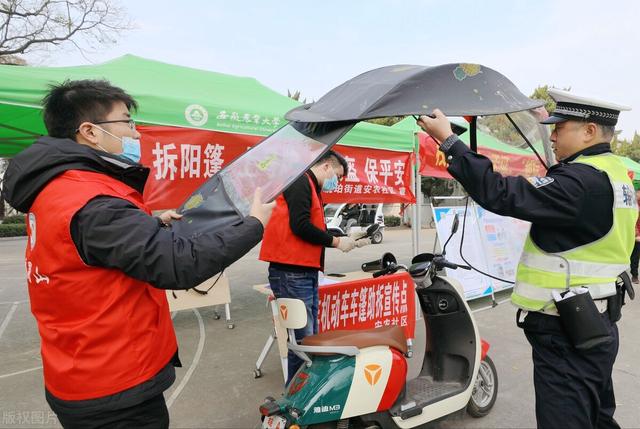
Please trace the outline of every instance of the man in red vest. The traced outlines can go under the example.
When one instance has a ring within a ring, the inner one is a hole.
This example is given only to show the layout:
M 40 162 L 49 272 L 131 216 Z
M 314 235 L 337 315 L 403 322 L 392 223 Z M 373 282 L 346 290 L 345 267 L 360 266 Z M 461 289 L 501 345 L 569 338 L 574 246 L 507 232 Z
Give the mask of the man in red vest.
M 65 81 L 52 89 L 44 100 L 44 120 L 48 134 L 12 159 L 5 174 L 4 197 L 15 208 L 28 214 L 28 239 L 26 251 L 27 280 L 32 311 L 37 321 L 40 335 L 46 398 L 64 428 L 116 427 L 121 428 L 167 428 L 170 422 L 163 393 L 175 380 L 174 366 L 180 366 L 177 344 L 164 289 L 186 289 L 198 285 L 241 257 L 260 241 L 274 204 L 262 205 L 257 195 L 249 216 L 237 225 L 191 237 L 179 236 L 165 225 L 180 216 L 171 211 L 154 218 L 142 200 L 142 192 L 150 169 L 140 166 L 140 136 L 130 115 L 136 103 L 127 93 L 105 81 Z
M 334 237 L 326 232 L 321 191 L 333 191 L 348 170 L 347 161 L 338 153 L 331 150 L 321 157 L 312 167 L 277 198 L 272 217 L 266 228 L 260 254 L 260 259 L 269 262 L 269 284 L 276 298 L 296 298 L 304 301 L 307 308 L 308 322 L 306 327 L 295 331 L 298 342 L 308 335 L 317 333 L 318 299 L 318 272 L 324 270 L 325 247 L 335 247 L 347 253 L 357 246 L 367 245 L 367 240 L 355 240 L 351 237 Z M 295 353 L 288 352 L 288 384 L 302 363 L 302 361 Z

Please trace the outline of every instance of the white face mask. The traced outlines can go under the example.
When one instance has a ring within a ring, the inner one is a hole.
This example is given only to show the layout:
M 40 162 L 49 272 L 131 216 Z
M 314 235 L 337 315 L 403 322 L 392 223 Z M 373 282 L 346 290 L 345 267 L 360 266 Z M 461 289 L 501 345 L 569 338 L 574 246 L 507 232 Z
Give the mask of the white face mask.
M 141 156 L 140 142 L 139 139 L 135 139 L 127 136 L 120 138 L 107 131 L 100 127 L 95 126 L 107 134 L 118 140 L 122 143 L 123 152 L 119 154 L 113 154 L 135 163 L 139 163 Z M 105 152 L 110 153 L 100 145 L 96 143 L 96 144 L 101 150 Z

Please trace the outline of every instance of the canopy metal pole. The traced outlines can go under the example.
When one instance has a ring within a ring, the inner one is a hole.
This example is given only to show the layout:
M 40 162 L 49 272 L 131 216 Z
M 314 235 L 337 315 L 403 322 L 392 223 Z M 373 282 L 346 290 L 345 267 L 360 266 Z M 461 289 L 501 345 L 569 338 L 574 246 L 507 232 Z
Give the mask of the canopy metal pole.
M 477 116 L 473 116 L 471 120 L 469 133 L 470 131 L 470 149 L 475 152 L 477 152 Z
M 420 162 L 419 151 L 419 140 L 418 133 L 415 131 L 413 135 L 414 139 L 414 149 L 413 153 L 415 159 L 413 169 L 414 167 L 413 173 L 411 177 L 412 181 L 412 187 L 416 201 L 412 208 L 412 220 L 411 224 L 412 230 L 412 256 L 419 254 L 420 244 L 421 212 L 421 200 L 420 196 L 421 192 Z
M 412 256 L 417 255 L 417 233 L 416 235 L 417 227 L 417 204 L 413 203 L 412 212 L 411 218 L 412 217 L 411 223 L 412 235 Z M 411 175 L 412 181 L 412 188 L 415 192 L 416 188 L 416 177 L 415 173 Z
M 416 208 L 416 228 L 415 237 L 416 243 L 413 256 L 420 254 L 420 242 L 422 211 L 422 196 L 421 187 L 420 164 L 420 160 L 419 156 L 416 156 L 415 167 L 415 186 Z

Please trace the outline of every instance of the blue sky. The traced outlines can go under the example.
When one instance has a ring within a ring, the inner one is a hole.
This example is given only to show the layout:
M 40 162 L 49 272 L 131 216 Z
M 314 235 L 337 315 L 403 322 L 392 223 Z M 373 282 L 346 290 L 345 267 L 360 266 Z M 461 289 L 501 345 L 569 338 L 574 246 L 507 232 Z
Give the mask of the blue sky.
M 172 63 L 226 73 L 253 77 L 277 91 L 300 90 L 304 97 L 317 99 L 333 87 L 364 71 L 381 66 L 400 63 L 431 65 L 454 62 L 475 62 L 495 69 L 506 75 L 528 96 L 537 85 L 547 84 L 562 88 L 569 87 L 576 95 L 592 96 L 632 107 L 633 112 L 623 113 L 618 126 L 627 137 L 640 128 L 640 92 L 636 86 L 640 67 L 640 2 L 628 0 L 500 1 L 387 0 L 255 1 L 140 0 L 121 3 L 137 28 L 122 35 L 116 45 L 98 47 L 83 56 L 73 47 L 54 52 L 29 54 L 27 60 L 42 65 L 76 65 L 102 62 L 127 53 Z

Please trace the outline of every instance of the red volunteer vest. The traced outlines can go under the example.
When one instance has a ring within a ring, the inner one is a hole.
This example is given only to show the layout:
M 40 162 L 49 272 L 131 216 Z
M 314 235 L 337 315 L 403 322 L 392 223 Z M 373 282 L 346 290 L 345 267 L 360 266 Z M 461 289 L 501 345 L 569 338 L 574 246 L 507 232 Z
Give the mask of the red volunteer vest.
M 290 227 L 290 221 L 288 205 L 282 194 L 276 200 L 276 204 L 269 222 L 265 230 L 259 258 L 264 261 L 322 269 L 321 264 L 321 258 L 323 246 L 307 242 L 294 234 Z M 318 195 L 313 180 L 307 175 L 311 189 L 311 201 L 310 220 L 313 225 L 322 230 L 326 230 L 322 200 Z
M 44 187 L 35 200 L 28 215 L 28 239 L 26 253 L 27 278 L 32 312 L 37 320 L 40 335 L 45 385 L 48 391 L 61 400 L 83 400 L 101 397 L 117 393 L 149 380 L 168 364 L 177 349 L 177 343 L 164 290 L 153 288 L 150 284 L 129 277 L 120 270 L 89 266 L 82 261 L 71 237 L 70 228 L 72 217 L 89 201 L 98 195 L 108 195 L 127 200 L 150 214 L 139 193 L 125 184 L 106 175 L 92 172 L 70 170 L 55 178 Z

